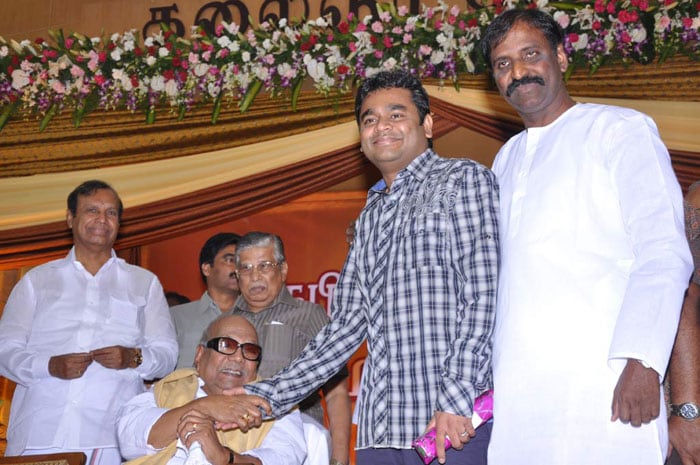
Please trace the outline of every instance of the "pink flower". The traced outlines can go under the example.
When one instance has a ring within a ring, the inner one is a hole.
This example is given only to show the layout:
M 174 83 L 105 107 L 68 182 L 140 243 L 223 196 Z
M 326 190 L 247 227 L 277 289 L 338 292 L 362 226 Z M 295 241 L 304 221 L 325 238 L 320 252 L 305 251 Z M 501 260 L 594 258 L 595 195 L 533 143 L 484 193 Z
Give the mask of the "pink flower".
M 372 23 L 371 28 L 373 32 L 378 33 L 382 33 L 383 31 L 383 25 L 380 21 L 376 21 Z
M 390 37 L 388 36 L 384 36 L 383 39 L 383 44 L 385 48 L 391 48 L 392 46 L 392 42 Z
M 684 17 L 683 19 L 682 17 L 682 22 L 685 28 L 692 28 L 693 24 L 693 19 L 688 17 Z
M 221 36 L 223 33 L 225 29 L 225 28 L 222 24 L 218 24 L 215 29 L 215 35 L 217 36 Z
M 405 16 L 409 13 L 409 9 L 408 6 L 404 5 L 400 5 L 397 11 L 398 16 Z
M 374 53 L 375 58 L 380 59 L 381 59 L 383 55 L 383 51 L 379 50 L 376 50 Z
M 54 91 L 58 94 L 64 94 L 66 89 L 63 83 L 57 80 L 54 80 L 51 86 Z
M 105 77 L 101 74 L 96 74 L 94 77 L 95 82 L 100 86 L 104 85 L 106 81 Z
M 622 33 L 620 35 L 620 41 L 625 44 L 627 44 L 631 42 L 631 37 L 627 31 L 622 31 Z
M 348 45 L 349 50 L 352 52 L 356 52 L 357 50 L 357 46 L 355 42 L 350 42 Z
M 366 25 L 363 23 L 361 22 L 356 25 L 355 32 L 365 32 L 367 29 Z
M 71 48 L 74 42 L 74 39 L 70 38 L 66 38 L 65 41 L 65 47 L 69 49 Z
M 405 44 L 409 44 L 412 39 L 412 35 L 408 33 L 407 33 L 403 35 L 402 42 Z
M 70 71 L 72 76 L 78 78 L 82 78 L 84 75 L 84 70 L 78 66 L 77 65 L 73 65 Z

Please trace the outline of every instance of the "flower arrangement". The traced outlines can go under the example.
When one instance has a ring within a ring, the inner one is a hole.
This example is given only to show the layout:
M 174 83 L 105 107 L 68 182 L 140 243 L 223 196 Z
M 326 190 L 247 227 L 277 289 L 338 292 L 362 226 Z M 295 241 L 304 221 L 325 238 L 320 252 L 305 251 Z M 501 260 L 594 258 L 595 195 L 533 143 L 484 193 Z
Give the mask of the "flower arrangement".
M 700 56 L 700 0 L 594 0 L 590 2 L 549 2 L 545 0 L 496 0 L 486 8 L 463 10 L 440 1 L 436 7 L 424 7 L 419 15 L 408 15 L 408 7 L 396 7 L 392 4 L 377 5 L 377 14 L 359 18 L 351 14 L 334 25 L 329 18 L 293 22 L 283 18 L 276 24 L 265 22 L 244 32 L 234 23 L 220 23 L 211 34 L 198 27 L 186 39 L 165 28 L 142 41 L 134 30 L 104 38 L 89 38 L 75 32 L 65 35 L 61 30 L 50 32 L 51 40 L 7 41 L 0 37 L 0 130 L 13 115 L 37 118 L 42 131 L 57 113 L 71 111 L 75 126 L 80 125 L 84 117 L 95 109 L 144 111 L 147 123 L 155 121 L 157 109 L 166 108 L 182 119 L 193 106 L 212 105 L 212 123 L 216 122 L 223 103 L 234 104 L 244 113 L 262 89 L 275 97 L 287 97 L 295 110 L 303 81 L 310 77 L 316 90 L 327 97 L 350 92 L 357 82 L 383 69 L 405 68 L 422 78 L 433 78 L 457 86 L 461 75 L 485 72 L 485 67 L 477 46 L 483 31 L 493 17 L 508 8 L 539 8 L 551 13 L 566 31 L 566 48 L 570 59 L 569 73 L 577 68 L 588 68 L 591 73 L 606 63 L 659 62 L 680 53 L 697 60 Z

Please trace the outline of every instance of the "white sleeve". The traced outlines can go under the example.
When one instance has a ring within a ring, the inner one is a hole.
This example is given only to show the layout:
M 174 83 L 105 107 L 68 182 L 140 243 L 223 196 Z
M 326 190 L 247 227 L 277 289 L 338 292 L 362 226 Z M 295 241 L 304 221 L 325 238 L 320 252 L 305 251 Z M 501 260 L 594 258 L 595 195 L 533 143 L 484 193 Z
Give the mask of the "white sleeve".
M 246 452 L 243 455 L 250 455 L 256 457 L 262 461 L 264 465 L 301 465 L 306 457 L 307 449 L 305 441 L 302 421 L 300 413 L 297 409 L 282 417 L 278 418 L 269 432 L 264 439 L 260 447 Z
M 178 348 L 174 326 L 164 293 L 161 285 L 157 278 L 153 277 L 148 294 L 148 299 L 145 309 L 145 319 L 142 350 L 143 362 L 137 369 L 144 379 L 162 378 L 173 371 L 177 362 Z
M 117 430 L 120 452 L 125 459 L 129 460 L 146 455 L 151 455 L 159 450 L 148 445 L 148 438 L 151 428 L 155 423 L 168 409 L 157 407 L 152 390 L 138 395 L 121 407 L 117 419 Z

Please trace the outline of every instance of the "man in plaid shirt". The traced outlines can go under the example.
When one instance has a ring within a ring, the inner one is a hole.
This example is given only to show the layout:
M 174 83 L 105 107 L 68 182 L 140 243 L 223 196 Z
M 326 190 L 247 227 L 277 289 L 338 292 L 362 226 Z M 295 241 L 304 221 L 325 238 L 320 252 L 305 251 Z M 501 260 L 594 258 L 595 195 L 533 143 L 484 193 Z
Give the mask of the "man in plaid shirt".
M 266 398 L 275 416 L 288 410 L 341 369 L 365 339 L 369 353 L 364 367 L 358 413 L 357 463 L 422 464 L 419 455 L 411 449 L 411 442 L 430 426 L 436 426 L 438 460 L 484 465 L 491 426 L 489 422 L 476 433 L 471 423 L 474 398 L 491 388 L 491 339 L 495 305 L 498 264 L 498 190 L 494 175 L 486 168 L 468 159 L 442 159 L 431 150 L 432 124 L 427 93 L 418 80 L 404 71 L 381 72 L 363 82 L 356 98 L 356 117 L 359 125 L 362 151 L 381 172 L 383 178 L 369 190 L 367 203 L 357 220 L 355 237 L 334 294 L 331 321 L 290 366 L 268 380 L 246 386 L 246 391 Z M 444 452 L 444 436 L 449 436 L 453 448 Z

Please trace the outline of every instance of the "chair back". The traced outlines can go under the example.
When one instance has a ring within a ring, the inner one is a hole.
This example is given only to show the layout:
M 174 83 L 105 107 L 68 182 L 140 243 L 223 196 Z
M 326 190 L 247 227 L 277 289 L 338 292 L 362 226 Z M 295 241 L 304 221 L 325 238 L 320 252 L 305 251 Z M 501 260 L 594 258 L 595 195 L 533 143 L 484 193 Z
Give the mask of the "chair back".
M 47 454 L 37 455 L 9 456 L 4 456 L 0 457 L 0 465 L 85 465 L 87 460 L 86 454 L 82 452 L 66 452 L 64 453 Z

